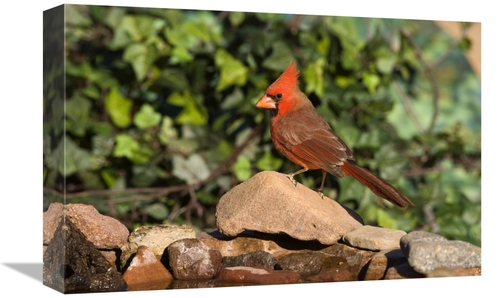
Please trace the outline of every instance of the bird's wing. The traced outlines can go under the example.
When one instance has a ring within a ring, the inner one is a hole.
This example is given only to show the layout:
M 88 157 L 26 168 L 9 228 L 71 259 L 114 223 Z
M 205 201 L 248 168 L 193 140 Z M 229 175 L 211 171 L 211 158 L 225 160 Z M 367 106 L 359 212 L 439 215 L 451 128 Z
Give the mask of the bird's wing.
M 347 159 L 353 159 L 352 153 L 345 143 L 334 133 L 326 122 L 318 114 L 301 113 L 299 117 L 284 117 L 278 124 L 277 128 L 280 132 L 278 141 L 288 150 L 307 164 L 312 164 L 337 176 L 341 175 L 338 167 L 342 165 Z M 298 119 L 298 121 L 288 121 L 291 119 Z

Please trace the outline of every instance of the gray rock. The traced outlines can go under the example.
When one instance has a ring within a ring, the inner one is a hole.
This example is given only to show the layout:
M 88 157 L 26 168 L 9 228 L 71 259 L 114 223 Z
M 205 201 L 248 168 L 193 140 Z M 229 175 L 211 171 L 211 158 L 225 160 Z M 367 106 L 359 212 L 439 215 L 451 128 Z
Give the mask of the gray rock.
M 434 242 L 438 243 L 441 242 L 448 241 L 446 238 L 440 235 L 423 231 L 412 231 L 400 239 L 400 245 L 401 247 L 405 246 L 411 241 L 416 240 L 425 241 L 430 243 Z
M 216 208 L 216 223 L 220 232 L 228 236 L 235 236 L 247 230 L 273 234 L 285 233 L 296 239 L 303 240 L 316 240 L 323 244 L 332 244 L 336 242 L 346 233 L 354 230 L 362 226 L 362 218 L 351 210 L 326 197 L 321 198 L 319 194 L 299 183 L 295 185 L 281 173 L 266 171 L 257 174 L 251 178 L 235 187 L 221 197 Z
M 174 242 L 168 246 L 168 261 L 174 276 L 177 279 L 190 280 L 211 278 L 218 274 L 222 264 L 222 257 L 220 252 L 211 249 L 198 239 L 183 239 Z
M 254 252 L 248 253 L 233 257 L 223 257 L 222 267 L 235 267 L 240 266 L 258 268 L 274 269 L 275 265 L 277 264 L 277 260 L 273 255 L 268 252 L 261 251 Z
M 351 232 L 347 233 L 342 237 L 343 241 L 352 246 L 364 249 L 375 251 L 388 250 L 392 249 L 396 249 L 400 247 L 400 240 L 402 236 L 406 235 L 406 232 L 400 230 L 396 230 L 372 226 L 367 225 L 359 228 Z
M 415 231 L 409 233 L 401 238 L 401 248 L 405 254 L 411 267 L 419 273 L 426 274 L 440 268 L 453 268 L 457 267 L 468 268 L 481 267 L 481 248 L 466 242 L 458 240 L 450 241 L 439 235 L 421 231 Z
M 85 293 L 100 292 L 123 291 L 127 290 L 127 285 L 119 272 L 114 268 L 77 227 L 71 220 L 60 220 L 60 222 L 43 256 L 43 284 L 63 293 Z

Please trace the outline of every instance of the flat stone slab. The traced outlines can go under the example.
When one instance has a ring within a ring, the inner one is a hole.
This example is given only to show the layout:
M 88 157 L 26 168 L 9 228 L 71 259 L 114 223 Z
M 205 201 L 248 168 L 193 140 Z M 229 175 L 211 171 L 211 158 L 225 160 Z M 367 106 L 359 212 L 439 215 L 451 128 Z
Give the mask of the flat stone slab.
M 374 251 L 378 251 L 392 249 L 398 249 L 400 246 L 400 241 L 401 237 L 407 234 L 405 231 L 366 225 L 354 231 L 348 233 L 343 236 L 343 240 L 350 245 L 356 247 L 370 250 Z

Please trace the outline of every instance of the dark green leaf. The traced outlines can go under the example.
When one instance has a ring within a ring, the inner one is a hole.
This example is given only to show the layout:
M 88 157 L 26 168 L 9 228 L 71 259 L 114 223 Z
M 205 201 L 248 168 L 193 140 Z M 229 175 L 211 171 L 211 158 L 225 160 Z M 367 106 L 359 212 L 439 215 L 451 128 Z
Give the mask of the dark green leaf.
M 77 95 L 72 98 L 66 101 L 66 114 L 68 118 L 67 129 L 76 135 L 81 136 L 85 135 L 87 129 L 90 124 L 90 116 L 91 104 L 90 100 L 80 95 Z
M 175 121 L 180 124 L 189 124 L 202 125 L 206 124 L 207 118 L 207 113 L 205 107 L 198 105 L 195 99 L 189 91 L 183 92 L 177 92 L 173 93 L 168 97 L 167 102 L 173 105 L 179 106 L 183 108 L 182 112 L 176 117 Z
M 148 45 L 140 43 L 132 43 L 126 47 L 124 52 L 123 59 L 131 64 L 137 77 L 137 81 L 141 81 L 144 79 L 152 64 L 158 57 L 158 52 L 157 48 L 153 45 Z
M 164 204 L 160 203 L 155 203 L 146 207 L 146 213 L 157 220 L 164 220 L 168 217 L 169 213 L 168 209 L 167 208 Z

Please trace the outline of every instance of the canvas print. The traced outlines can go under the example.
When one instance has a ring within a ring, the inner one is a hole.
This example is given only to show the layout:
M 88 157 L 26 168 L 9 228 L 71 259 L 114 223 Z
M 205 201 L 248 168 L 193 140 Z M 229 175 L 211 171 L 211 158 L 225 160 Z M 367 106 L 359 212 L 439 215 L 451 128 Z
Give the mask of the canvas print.
M 61 293 L 85 293 L 294 284 L 473 276 L 481 276 L 481 24 L 441 20 L 416 20 L 175 9 L 70 4 L 43 11 L 43 284 Z

